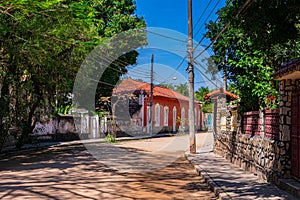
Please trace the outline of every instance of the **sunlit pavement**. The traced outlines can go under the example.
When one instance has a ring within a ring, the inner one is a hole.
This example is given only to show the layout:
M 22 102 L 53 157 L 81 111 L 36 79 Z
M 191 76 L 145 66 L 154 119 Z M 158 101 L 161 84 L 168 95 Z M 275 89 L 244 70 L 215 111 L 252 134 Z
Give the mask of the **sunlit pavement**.
M 42 150 L 21 155 L 14 156 L 0 160 L 0 199 L 215 199 L 214 193 L 208 190 L 206 183 L 196 174 L 192 166 L 184 159 L 183 155 L 188 146 L 188 136 L 180 136 L 178 137 L 167 137 L 121 142 L 114 145 L 109 145 L 101 143 L 95 143 L 85 144 L 86 148 L 81 145 L 76 145 L 52 147 Z M 205 137 L 210 137 L 205 134 L 197 134 L 198 146 L 207 148 L 209 146 Z

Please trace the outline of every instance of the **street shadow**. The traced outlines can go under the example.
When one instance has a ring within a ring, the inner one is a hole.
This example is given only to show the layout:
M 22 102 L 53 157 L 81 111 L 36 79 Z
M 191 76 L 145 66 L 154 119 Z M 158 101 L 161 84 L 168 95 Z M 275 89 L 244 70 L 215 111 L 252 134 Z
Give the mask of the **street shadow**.
M 166 155 L 152 155 L 148 152 L 144 152 L 133 148 L 118 148 L 116 153 L 116 148 L 111 145 L 96 145 L 93 147 L 104 155 L 97 159 L 83 146 L 78 145 L 77 146 L 59 147 L 51 148 L 35 152 L 30 152 L 1 159 L 0 162 L 0 199 L 24 199 L 28 198 L 37 199 L 215 199 L 214 195 L 208 188 L 204 180 L 197 176 L 193 168 L 183 156 L 173 162 L 168 164 L 164 163 L 161 168 L 150 171 L 138 171 L 123 170 L 119 167 L 128 167 L 133 164 L 138 165 L 138 169 L 150 165 L 152 160 L 164 162 Z M 114 158 L 105 164 L 102 160 Z M 117 162 L 116 165 L 110 166 L 111 162 Z M 149 160 L 143 164 L 143 159 Z
M 212 156 L 206 153 L 201 154 L 192 158 L 192 162 L 200 164 L 201 168 L 200 173 L 201 174 L 213 180 L 215 184 L 234 199 L 285 199 L 292 200 L 296 198 L 287 193 L 281 191 L 274 185 L 260 180 L 251 173 L 243 170 L 235 166 L 222 158 L 219 158 L 219 156 Z

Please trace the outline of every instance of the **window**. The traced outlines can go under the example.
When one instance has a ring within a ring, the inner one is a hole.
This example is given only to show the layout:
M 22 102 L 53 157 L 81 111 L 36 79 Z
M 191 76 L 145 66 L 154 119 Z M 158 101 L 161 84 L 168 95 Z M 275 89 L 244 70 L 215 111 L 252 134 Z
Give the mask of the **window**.
M 164 109 L 164 126 L 168 126 L 168 120 L 169 110 L 168 106 L 165 106 Z
M 155 106 L 155 126 L 160 126 L 160 106 L 161 105 L 157 104 Z
M 182 108 L 181 113 L 181 125 L 184 129 L 185 125 L 185 110 L 186 109 Z
M 176 130 L 176 121 L 177 117 L 176 108 L 174 105 L 173 110 L 173 132 L 177 131 Z
M 151 107 L 147 106 L 147 125 L 151 124 L 150 123 L 150 108 Z

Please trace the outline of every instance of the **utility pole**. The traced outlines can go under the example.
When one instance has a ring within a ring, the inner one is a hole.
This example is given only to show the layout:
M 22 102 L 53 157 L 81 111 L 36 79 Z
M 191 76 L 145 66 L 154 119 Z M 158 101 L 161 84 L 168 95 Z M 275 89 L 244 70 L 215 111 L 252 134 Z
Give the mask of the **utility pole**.
M 196 146 L 195 127 L 195 123 L 194 104 L 194 69 L 193 62 L 194 64 L 193 57 L 193 34 L 192 15 L 192 0 L 188 0 L 188 68 L 189 88 L 189 137 L 190 145 L 189 143 L 190 149 L 190 153 L 195 154 L 196 152 Z
M 153 80 L 154 79 L 153 76 L 154 73 L 153 72 L 154 59 L 154 55 L 152 53 L 151 62 L 151 78 L 150 93 L 150 120 L 149 118 L 150 131 L 151 137 L 153 134 L 153 115 L 152 117 L 153 111 L 152 109 L 153 105 L 153 91 L 154 87 Z

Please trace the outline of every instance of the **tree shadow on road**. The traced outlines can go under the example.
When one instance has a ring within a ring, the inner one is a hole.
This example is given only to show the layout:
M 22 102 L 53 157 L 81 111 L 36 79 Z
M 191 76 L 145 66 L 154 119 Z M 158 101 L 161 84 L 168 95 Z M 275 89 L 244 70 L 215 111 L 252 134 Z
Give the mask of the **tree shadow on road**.
M 151 171 L 137 172 L 124 171 L 117 167 L 104 164 L 101 160 L 97 160 L 82 145 L 77 146 L 61 147 L 47 149 L 37 152 L 31 152 L 24 155 L 18 155 L 0 160 L 0 168 L 1 172 L 0 177 L 0 199 L 24 199 L 28 198 L 35 199 L 215 199 L 215 195 L 208 188 L 204 182 L 196 173 L 191 165 L 182 156 L 174 162 L 159 169 Z M 146 152 L 130 148 L 125 148 L 124 152 L 131 152 L 132 154 L 139 154 L 134 156 L 134 162 L 138 163 L 147 157 L 163 161 L 165 155 L 152 155 Z M 124 163 L 130 156 L 123 157 Z M 120 162 L 121 157 L 117 158 Z M 111 151 L 111 149 L 105 151 Z

